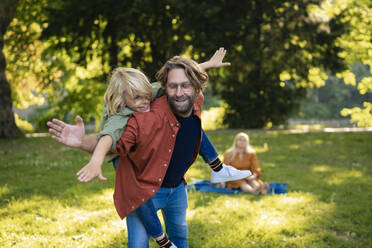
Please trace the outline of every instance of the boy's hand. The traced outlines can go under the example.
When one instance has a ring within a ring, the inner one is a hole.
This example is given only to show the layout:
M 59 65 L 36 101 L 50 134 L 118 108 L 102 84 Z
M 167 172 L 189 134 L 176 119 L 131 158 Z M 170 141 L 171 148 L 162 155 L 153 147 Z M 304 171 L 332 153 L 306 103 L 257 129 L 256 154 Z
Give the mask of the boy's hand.
M 48 121 L 47 124 L 50 127 L 49 132 L 50 133 L 52 138 L 57 141 L 67 146 L 74 148 L 80 148 L 82 144 L 84 136 L 85 136 L 85 130 L 83 120 L 80 116 L 76 116 L 77 125 L 71 125 L 57 119 L 53 119 L 52 121 Z
M 96 177 L 98 177 L 98 179 L 102 181 L 106 181 L 108 179 L 104 177 L 102 173 L 101 166 L 91 162 L 90 162 L 82 168 L 76 175 L 79 182 L 85 183 L 89 182 Z
M 222 67 L 229 66 L 231 65 L 230 62 L 223 62 L 224 57 L 226 53 L 226 50 L 222 47 L 217 50 L 208 62 L 209 64 L 209 68 L 217 68 Z

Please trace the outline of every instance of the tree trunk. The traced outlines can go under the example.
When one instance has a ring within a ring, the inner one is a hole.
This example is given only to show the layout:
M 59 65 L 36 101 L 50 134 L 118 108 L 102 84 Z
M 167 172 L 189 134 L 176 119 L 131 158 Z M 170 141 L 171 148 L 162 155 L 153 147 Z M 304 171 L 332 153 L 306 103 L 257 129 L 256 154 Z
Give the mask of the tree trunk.
M 13 0 L 1 0 L 0 3 L 0 138 L 14 138 L 23 136 L 22 132 L 18 128 L 15 123 L 13 110 L 12 109 L 12 105 L 10 85 L 7 81 L 5 74 L 6 63 L 5 58 L 3 52 L 4 40 L 4 36 L 6 32 L 7 28 L 11 21 L 14 15 L 18 2 L 19 1 Z

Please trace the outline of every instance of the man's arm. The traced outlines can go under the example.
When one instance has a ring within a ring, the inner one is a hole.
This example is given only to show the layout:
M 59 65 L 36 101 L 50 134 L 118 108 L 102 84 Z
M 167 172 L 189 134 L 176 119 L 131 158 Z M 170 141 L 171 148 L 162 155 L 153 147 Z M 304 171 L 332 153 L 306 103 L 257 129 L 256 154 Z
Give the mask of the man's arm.
M 212 68 L 217 68 L 221 67 L 230 66 L 230 63 L 228 62 L 223 62 L 224 57 L 226 53 L 226 50 L 223 48 L 219 48 L 209 60 L 198 65 L 204 70 L 206 70 Z
M 75 125 L 71 125 L 57 119 L 53 119 L 52 121 L 48 121 L 47 124 L 50 127 L 49 132 L 54 140 L 72 148 L 78 148 L 85 151 L 92 153 L 98 142 L 98 138 L 96 134 L 85 135 L 85 130 L 83 120 L 80 116 L 76 116 L 76 120 L 77 124 Z

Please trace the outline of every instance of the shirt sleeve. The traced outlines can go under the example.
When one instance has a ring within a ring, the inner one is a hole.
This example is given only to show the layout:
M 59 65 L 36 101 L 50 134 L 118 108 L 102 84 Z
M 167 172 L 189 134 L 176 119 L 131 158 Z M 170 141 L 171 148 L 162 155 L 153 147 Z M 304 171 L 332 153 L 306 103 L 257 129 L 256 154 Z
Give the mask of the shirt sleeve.
M 152 83 L 153 92 L 152 97 L 152 101 L 153 101 L 160 97 L 164 95 L 164 89 L 162 87 L 161 83 L 157 82 L 153 82 L 155 83 Z
M 125 156 L 134 148 L 136 144 L 136 140 L 138 139 L 139 132 L 139 129 L 137 121 L 133 116 L 132 118 L 130 118 L 124 131 L 122 135 L 116 144 L 116 149 L 115 147 L 114 153 L 118 154 L 121 156 Z
M 115 149 L 117 143 L 122 135 L 129 118 L 129 116 L 125 115 L 117 114 L 111 116 L 104 122 L 103 129 L 99 132 L 98 136 L 99 140 L 102 136 L 106 135 L 110 135 L 112 138 L 112 146 L 110 151 L 113 152 Z
M 261 171 L 258 161 L 256 153 L 252 154 L 251 155 L 251 159 L 250 157 L 251 162 L 251 166 L 252 170 L 253 173 L 257 174 L 258 179 L 260 176 L 261 178 Z

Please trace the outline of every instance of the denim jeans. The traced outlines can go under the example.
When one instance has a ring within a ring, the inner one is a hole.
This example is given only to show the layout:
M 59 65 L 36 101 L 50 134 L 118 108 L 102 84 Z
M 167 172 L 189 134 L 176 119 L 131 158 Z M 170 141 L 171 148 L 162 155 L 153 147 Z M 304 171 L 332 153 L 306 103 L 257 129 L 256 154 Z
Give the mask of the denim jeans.
M 187 225 L 185 216 L 182 221 L 182 215 L 186 216 L 187 202 L 187 192 L 185 191 L 186 199 L 180 200 L 174 199 L 180 197 L 178 193 L 171 198 L 174 200 L 183 202 L 179 205 L 186 205 L 185 207 L 180 209 L 181 213 L 177 213 L 181 219 L 176 218 L 173 217 L 172 212 L 178 211 L 177 209 L 170 207 L 166 207 L 162 201 L 165 201 L 158 195 L 166 195 L 167 193 L 161 193 L 170 191 L 169 195 L 175 195 L 175 194 L 172 190 L 177 189 L 181 186 L 185 188 L 183 182 L 181 185 L 175 188 L 160 188 L 159 191 L 148 201 L 152 200 L 154 206 L 148 205 L 145 203 L 136 210 L 127 216 L 128 236 L 128 247 L 148 247 L 148 240 L 150 236 L 155 237 L 160 235 L 155 234 L 158 233 L 162 230 L 159 221 L 156 217 L 156 212 L 151 212 L 151 209 L 155 208 L 155 211 L 161 209 L 164 217 L 169 238 L 177 247 L 188 247 L 187 240 Z M 209 139 L 204 130 L 202 130 L 202 138 L 199 153 L 207 164 L 215 160 L 219 156 Z M 112 161 L 115 171 L 117 166 L 119 158 L 117 157 Z M 183 225 L 186 231 L 182 230 L 183 229 L 178 227 Z M 145 226 L 151 233 L 152 234 L 146 232 Z M 174 223 L 175 219 L 180 222 Z M 132 230 L 130 232 L 130 225 Z
M 147 232 L 149 236 L 154 238 L 158 237 L 164 233 L 161 224 L 157 215 L 157 210 L 154 205 L 152 199 L 150 198 L 149 200 L 144 203 L 138 208 L 135 210 L 136 214 L 142 222 L 147 231 Z M 116 170 L 119 159 L 119 157 L 116 157 L 116 158 L 112 160 L 113 165 L 115 170 Z
M 218 156 L 218 154 L 213 146 L 210 141 L 204 130 L 202 130 L 202 140 L 200 146 L 199 154 L 202 156 L 203 160 L 207 163 L 209 163 L 215 160 Z
M 164 220 L 166 228 L 166 231 L 170 240 L 179 248 L 188 248 L 188 234 L 186 218 L 186 212 L 188 205 L 187 191 L 184 183 L 181 183 L 180 185 L 174 188 L 167 188 L 161 187 L 155 195 L 151 198 L 154 204 L 155 210 L 161 210 Z M 149 237 L 142 222 L 135 211 L 126 216 L 126 220 L 128 232 L 128 248 L 149 248 Z

